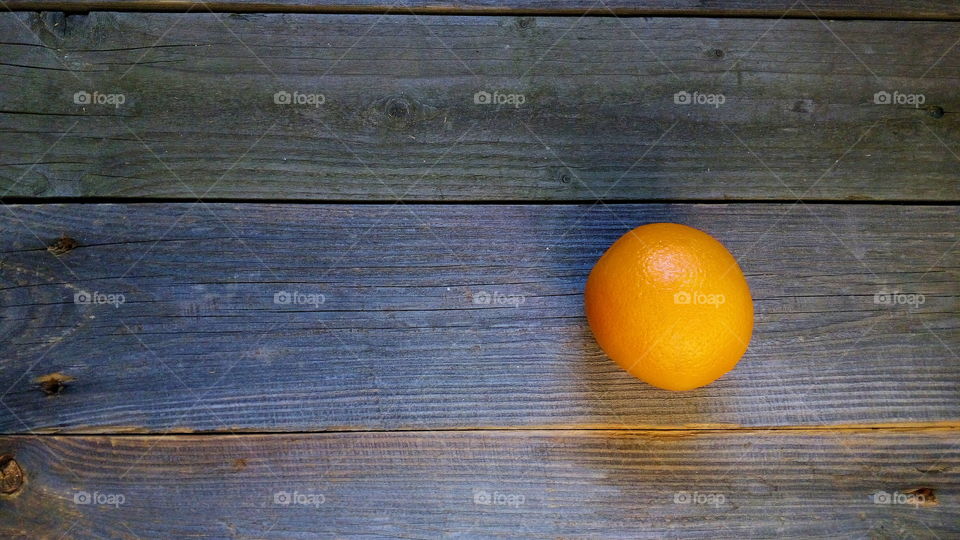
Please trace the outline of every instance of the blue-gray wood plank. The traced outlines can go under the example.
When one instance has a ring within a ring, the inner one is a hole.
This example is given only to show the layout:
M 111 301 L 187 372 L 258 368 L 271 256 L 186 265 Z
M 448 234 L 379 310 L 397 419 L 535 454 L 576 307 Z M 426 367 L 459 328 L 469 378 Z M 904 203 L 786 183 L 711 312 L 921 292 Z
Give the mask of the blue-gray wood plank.
M 355 538 L 656 538 L 889 538 L 946 539 L 960 537 L 960 453 L 955 430 L 816 430 L 802 431 L 638 432 L 616 431 L 502 431 L 183 436 L 0 437 L 0 452 L 14 452 L 29 481 L 17 497 L 1 501 L 0 534 L 5 538 L 246 538 L 269 539 Z
M 951 202 L 960 199 L 957 149 L 960 144 L 960 57 L 955 22 L 843 21 L 687 18 L 505 17 L 255 14 L 216 15 L 205 12 L 187 14 L 95 13 L 72 14 L 0 13 L 0 77 L 0 194 L 21 197 L 140 197 L 355 201 L 597 200 L 854 199 Z M 324 95 L 322 106 L 274 103 L 277 92 Z M 523 95 L 521 106 L 474 103 L 477 92 Z M 123 104 L 75 103 L 76 92 L 99 96 L 122 95 Z M 721 106 L 682 103 L 683 92 L 695 100 L 725 100 Z M 890 103 L 875 102 L 877 92 L 888 92 Z
M 833 424 L 956 423 L 960 418 L 960 285 L 957 247 L 960 207 L 854 204 L 426 205 L 154 204 L 14 205 L 0 215 L 0 300 L 2 304 L 0 370 L 6 408 L 0 409 L 0 430 L 6 433 L 44 432 L 295 431 L 503 427 L 810 426 Z M 685 223 L 714 234 L 738 257 L 754 294 L 757 322 L 752 344 L 737 368 L 712 385 L 687 393 L 662 392 L 628 376 L 599 351 L 582 316 L 582 288 L 590 268 L 606 247 L 633 226 L 662 221 Z M 54 373 L 71 378 L 57 395 L 48 396 L 38 379 Z M 45 247 L 65 234 L 80 245 L 57 257 Z M 75 303 L 75 295 L 87 293 L 107 303 L 113 294 L 119 305 Z

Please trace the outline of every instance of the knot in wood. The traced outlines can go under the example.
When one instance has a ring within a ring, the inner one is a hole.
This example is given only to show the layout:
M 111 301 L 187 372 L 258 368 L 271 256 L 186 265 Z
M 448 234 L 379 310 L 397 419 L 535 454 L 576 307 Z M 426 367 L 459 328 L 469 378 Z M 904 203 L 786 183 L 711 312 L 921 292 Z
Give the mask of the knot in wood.
M 0 457 L 0 493 L 9 495 L 15 493 L 20 490 L 23 484 L 23 471 L 15 459 L 10 455 L 4 455 Z

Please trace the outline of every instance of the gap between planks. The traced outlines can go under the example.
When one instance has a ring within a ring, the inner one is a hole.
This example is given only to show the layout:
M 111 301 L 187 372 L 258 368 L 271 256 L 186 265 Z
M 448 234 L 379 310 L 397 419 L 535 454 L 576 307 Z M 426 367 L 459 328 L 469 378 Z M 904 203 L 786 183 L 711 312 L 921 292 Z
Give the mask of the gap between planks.
M 452 206 L 463 205 L 498 206 L 587 206 L 599 203 L 609 206 L 647 204 L 656 205 L 671 204 L 726 205 L 787 205 L 799 203 L 825 205 L 878 206 L 960 206 L 960 200 L 930 200 L 836 199 L 802 198 L 798 199 L 767 199 L 745 198 L 730 199 L 688 198 L 664 199 L 645 198 L 623 199 L 502 199 L 494 200 L 472 199 L 414 200 L 394 199 L 367 199 L 363 200 L 349 199 L 267 198 L 220 197 L 95 197 L 0 197 L 2 203 L 29 206 L 64 204 L 87 205 L 110 204 L 187 204 L 199 202 L 229 204 L 244 204 L 259 205 L 278 204 L 301 205 L 328 205 L 333 204 L 356 205 L 381 205 L 402 204 L 412 206 Z

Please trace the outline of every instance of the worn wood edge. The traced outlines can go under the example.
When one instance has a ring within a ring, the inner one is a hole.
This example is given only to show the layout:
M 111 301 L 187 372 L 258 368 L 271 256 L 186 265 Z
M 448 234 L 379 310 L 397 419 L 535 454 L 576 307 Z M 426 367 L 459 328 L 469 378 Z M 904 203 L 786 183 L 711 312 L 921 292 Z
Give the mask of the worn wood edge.
M 122 438 L 199 440 L 203 439 L 243 437 L 256 438 L 298 438 L 379 435 L 415 436 L 431 434 L 457 436 L 475 434 L 479 436 L 493 435 L 557 437 L 562 436 L 575 436 L 590 437 L 608 435 L 672 436 L 681 435 L 725 435 L 774 434 L 787 437 L 794 433 L 813 436 L 828 434 L 847 434 L 916 433 L 933 434 L 957 433 L 960 445 L 960 422 L 906 422 L 900 423 L 866 424 L 838 424 L 782 426 L 748 426 L 728 427 L 688 425 L 675 427 L 651 426 L 626 427 L 622 426 L 557 426 L 453 428 L 324 430 L 308 431 L 270 431 L 242 429 L 234 430 L 193 431 L 175 429 L 165 432 L 94 432 L 74 433 L 70 432 L 44 433 L 38 430 L 30 433 L 14 433 L 0 434 L 0 441 L 7 439 L 47 439 Z
M 439 2 L 428 0 L 410 1 L 401 6 L 382 1 L 280 0 L 269 2 L 261 0 L 232 0 L 205 2 L 193 0 L 11 0 L 2 4 L 8 11 L 60 11 L 71 13 L 98 11 L 265 13 L 393 14 L 442 15 L 496 15 L 575 16 L 761 18 L 813 19 L 914 20 L 947 21 L 960 20 L 960 8 L 951 9 L 940 4 L 927 8 L 880 1 L 870 6 L 856 6 L 838 1 L 827 1 L 808 9 L 801 6 L 775 6 L 762 2 L 746 2 L 754 7 L 722 6 L 701 7 L 692 2 L 657 2 L 652 0 L 632 2 L 608 2 L 603 5 L 593 2 L 579 0 L 560 5 L 545 6 L 519 0 L 498 3 L 478 1 Z
M 728 432 L 735 433 L 772 432 L 814 432 L 823 431 L 840 432 L 903 431 L 949 431 L 960 430 L 960 421 L 945 420 L 929 422 L 894 422 L 854 424 L 780 425 L 743 426 L 732 424 L 681 424 L 675 425 L 653 424 L 631 424 L 627 426 L 615 423 L 582 425 L 574 424 L 554 424 L 511 426 L 507 425 L 455 426 L 428 429 L 411 427 L 381 428 L 354 426 L 309 430 L 275 430 L 259 428 L 239 427 L 205 430 L 179 426 L 159 431 L 137 426 L 120 426 L 104 425 L 61 428 L 48 427 L 32 429 L 28 432 L 0 434 L 0 437 L 27 436 L 55 437 L 60 436 L 80 437 L 87 436 L 153 436 L 164 437 L 242 435 L 299 435 L 352 433 L 504 432 L 529 432 L 544 433 L 577 431 L 589 432 L 674 433 L 709 433 Z

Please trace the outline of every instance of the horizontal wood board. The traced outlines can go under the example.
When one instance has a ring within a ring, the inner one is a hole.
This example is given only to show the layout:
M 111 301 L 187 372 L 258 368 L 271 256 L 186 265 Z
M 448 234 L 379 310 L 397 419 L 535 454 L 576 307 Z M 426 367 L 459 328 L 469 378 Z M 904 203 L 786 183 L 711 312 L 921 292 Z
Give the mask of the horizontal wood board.
M 14 456 L 27 480 L 18 494 L 0 499 L 0 532 L 6 538 L 318 538 L 710 538 L 954 538 L 959 534 L 960 458 L 956 431 L 924 430 L 905 436 L 897 432 L 815 430 L 807 432 L 698 432 L 548 431 L 377 433 L 291 435 L 128 437 L 0 437 L 0 449 Z
M 0 14 L 0 78 L 0 196 L 31 200 L 55 197 L 363 201 L 415 201 L 774 200 L 958 201 L 960 193 L 960 54 L 955 23 L 930 21 L 848 21 L 767 19 L 259 14 L 80 13 L 22 13 Z
M 152 204 L 13 205 L 0 216 L 0 336 L 0 379 L 3 383 L 0 428 L 4 433 L 51 432 L 288 431 L 505 427 L 788 426 L 958 423 L 960 408 L 960 285 L 957 247 L 960 211 L 956 206 L 806 204 L 478 205 Z M 734 371 L 703 389 L 682 393 L 660 391 L 628 376 L 599 351 L 583 318 L 582 288 L 591 266 L 610 244 L 633 226 L 663 221 L 684 223 L 714 234 L 738 258 L 753 292 L 757 323 L 749 351 Z M 76 241 L 74 249 L 56 256 L 46 246 L 70 244 L 61 235 Z M 71 377 L 59 384 L 42 376 Z

